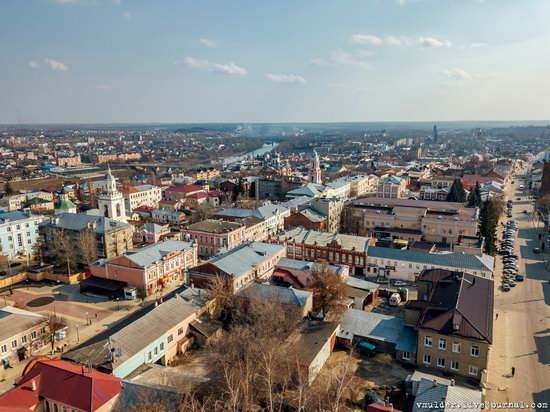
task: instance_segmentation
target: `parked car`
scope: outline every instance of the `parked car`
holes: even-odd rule
[[[365,394],[364,401],[366,405],[369,405],[374,403],[384,406],[385,404],[375,392],[369,391]]]
[[[20,266],[23,264],[19,262],[13,262],[11,263],[10,263],[9,267],[13,268],[16,267]]]
[[[364,341],[360,342],[356,345],[356,350],[359,354],[370,357],[374,357],[376,354],[376,346],[368,342]]]
[[[540,249],[541,248],[535,247],[533,250],[533,252],[538,254],[539,253],[541,252]]]
[[[503,283],[502,286],[502,290],[506,292],[511,290],[511,288],[507,283]]]
[[[518,274],[515,276],[515,280],[519,282],[523,282],[524,280],[524,275],[520,274]]]
[[[7,272],[5,271],[0,271],[0,276],[6,276],[7,274]]]

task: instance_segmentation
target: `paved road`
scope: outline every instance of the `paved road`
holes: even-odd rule
[[[487,399],[492,402],[522,402],[548,403],[539,405],[536,410],[550,410],[550,283],[550,272],[546,271],[543,260],[550,258],[548,253],[535,254],[532,249],[539,246],[538,234],[543,232],[543,227],[533,220],[532,215],[522,213],[523,209],[532,212],[531,202],[518,189],[521,175],[527,175],[527,169],[520,170],[514,183],[507,191],[507,197],[513,200],[513,218],[519,221],[515,246],[516,252],[520,257],[520,270],[527,275],[527,279],[508,292],[501,291],[502,260],[498,257],[495,269],[495,316],[499,316],[494,323],[494,341],[489,360],[489,389],[487,393]],[[511,367],[516,367],[515,377],[511,376]],[[546,252],[550,246],[547,242]],[[499,227],[499,236],[502,231]]]

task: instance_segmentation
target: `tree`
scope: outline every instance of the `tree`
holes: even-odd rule
[[[97,241],[96,235],[92,230],[83,231],[79,234],[78,247],[82,260],[86,265],[89,270],[91,270],[91,264],[98,258]]]
[[[216,277],[207,284],[207,290],[208,298],[213,301],[214,312],[225,324],[231,319],[233,311],[235,307],[235,301],[233,283],[231,279],[223,277]]]
[[[54,353],[56,338],[56,333],[66,327],[67,323],[65,319],[59,316],[55,313],[48,313],[46,321],[45,331],[45,335],[44,337],[45,341],[50,343],[51,347],[51,353]]]
[[[485,201],[482,205],[480,213],[480,233],[485,239],[485,252],[493,256],[497,250],[496,242],[497,238],[496,234],[499,216],[502,212],[502,207],[499,203],[498,199],[492,198]]]
[[[461,180],[457,177],[453,182],[453,183],[449,192],[446,198],[447,201],[452,202],[459,202],[464,203],[466,200],[466,195]]]
[[[53,232],[53,236],[52,243],[47,245],[46,256],[57,266],[67,265],[66,266],[68,274],[76,270],[77,266],[76,252],[72,241],[67,233],[63,229]]]
[[[334,271],[330,269],[327,263],[322,263],[314,266],[312,270],[313,281],[311,285],[313,290],[314,304],[317,310],[321,310],[323,315],[326,316],[329,311],[334,311],[333,317],[337,317],[344,309],[346,294],[346,286],[341,277],[337,275]]]
[[[467,201],[468,201],[468,207],[480,207],[482,203],[480,188],[479,181],[477,181],[476,184],[475,189],[470,191]]]
[[[4,191],[6,196],[12,196],[10,195],[14,194],[14,189],[12,187],[10,182],[6,182],[4,186]]]

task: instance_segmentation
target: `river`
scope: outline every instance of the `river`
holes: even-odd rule
[[[224,158],[223,165],[230,165],[241,161],[246,159],[253,158],[257,156],[261,156],[274,150],[279,144],[279,143],[274,142],[270,144],[266,143],[260,148],[250,152],[241,155]]]

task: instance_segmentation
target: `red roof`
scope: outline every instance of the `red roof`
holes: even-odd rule
[[[207,198],[208,196],[208,194],[204,192],[199,192],[188,196],[189,198],[202,199]]]
[[[122,190],[123,193],[135,193],[140,192],[133,186],[129,186],[131,187],[123,187]]]
[[[155,209],[152,207],[143,205],[133,209],[134,212],[151,213]]]
[[[188,185],[181,185],[171,186],[166,189],[167,192],[190,193],[197,192],[202,191],[203,189],[202,187],[197,185],[190,184]]]
[[[225,195],[226,194],[222,191],[218,190],[212,190],[208,192],[208,196],[213,197],[221,197]]]
[[[55,401],[73,408],[88,411],[95,411],[108,402],[121,392],[122,388],[119,378],[93,370],[89,371],[81,366],[58,360],[44,360],[36,363],[32,369],[25,374],[17,386],[0,396],[0,411],[33,410],[44,398]],[[32,383],[33,379],[37,389],[32,391]]]
[[[478,181],[480,185],[487,182],[496,181],[502,183],[502,179],[499,179],[493,176],[486,176],[466,174],[462,177],[462,183],[464,188],[468,190],[475,188],[476,184]]]

